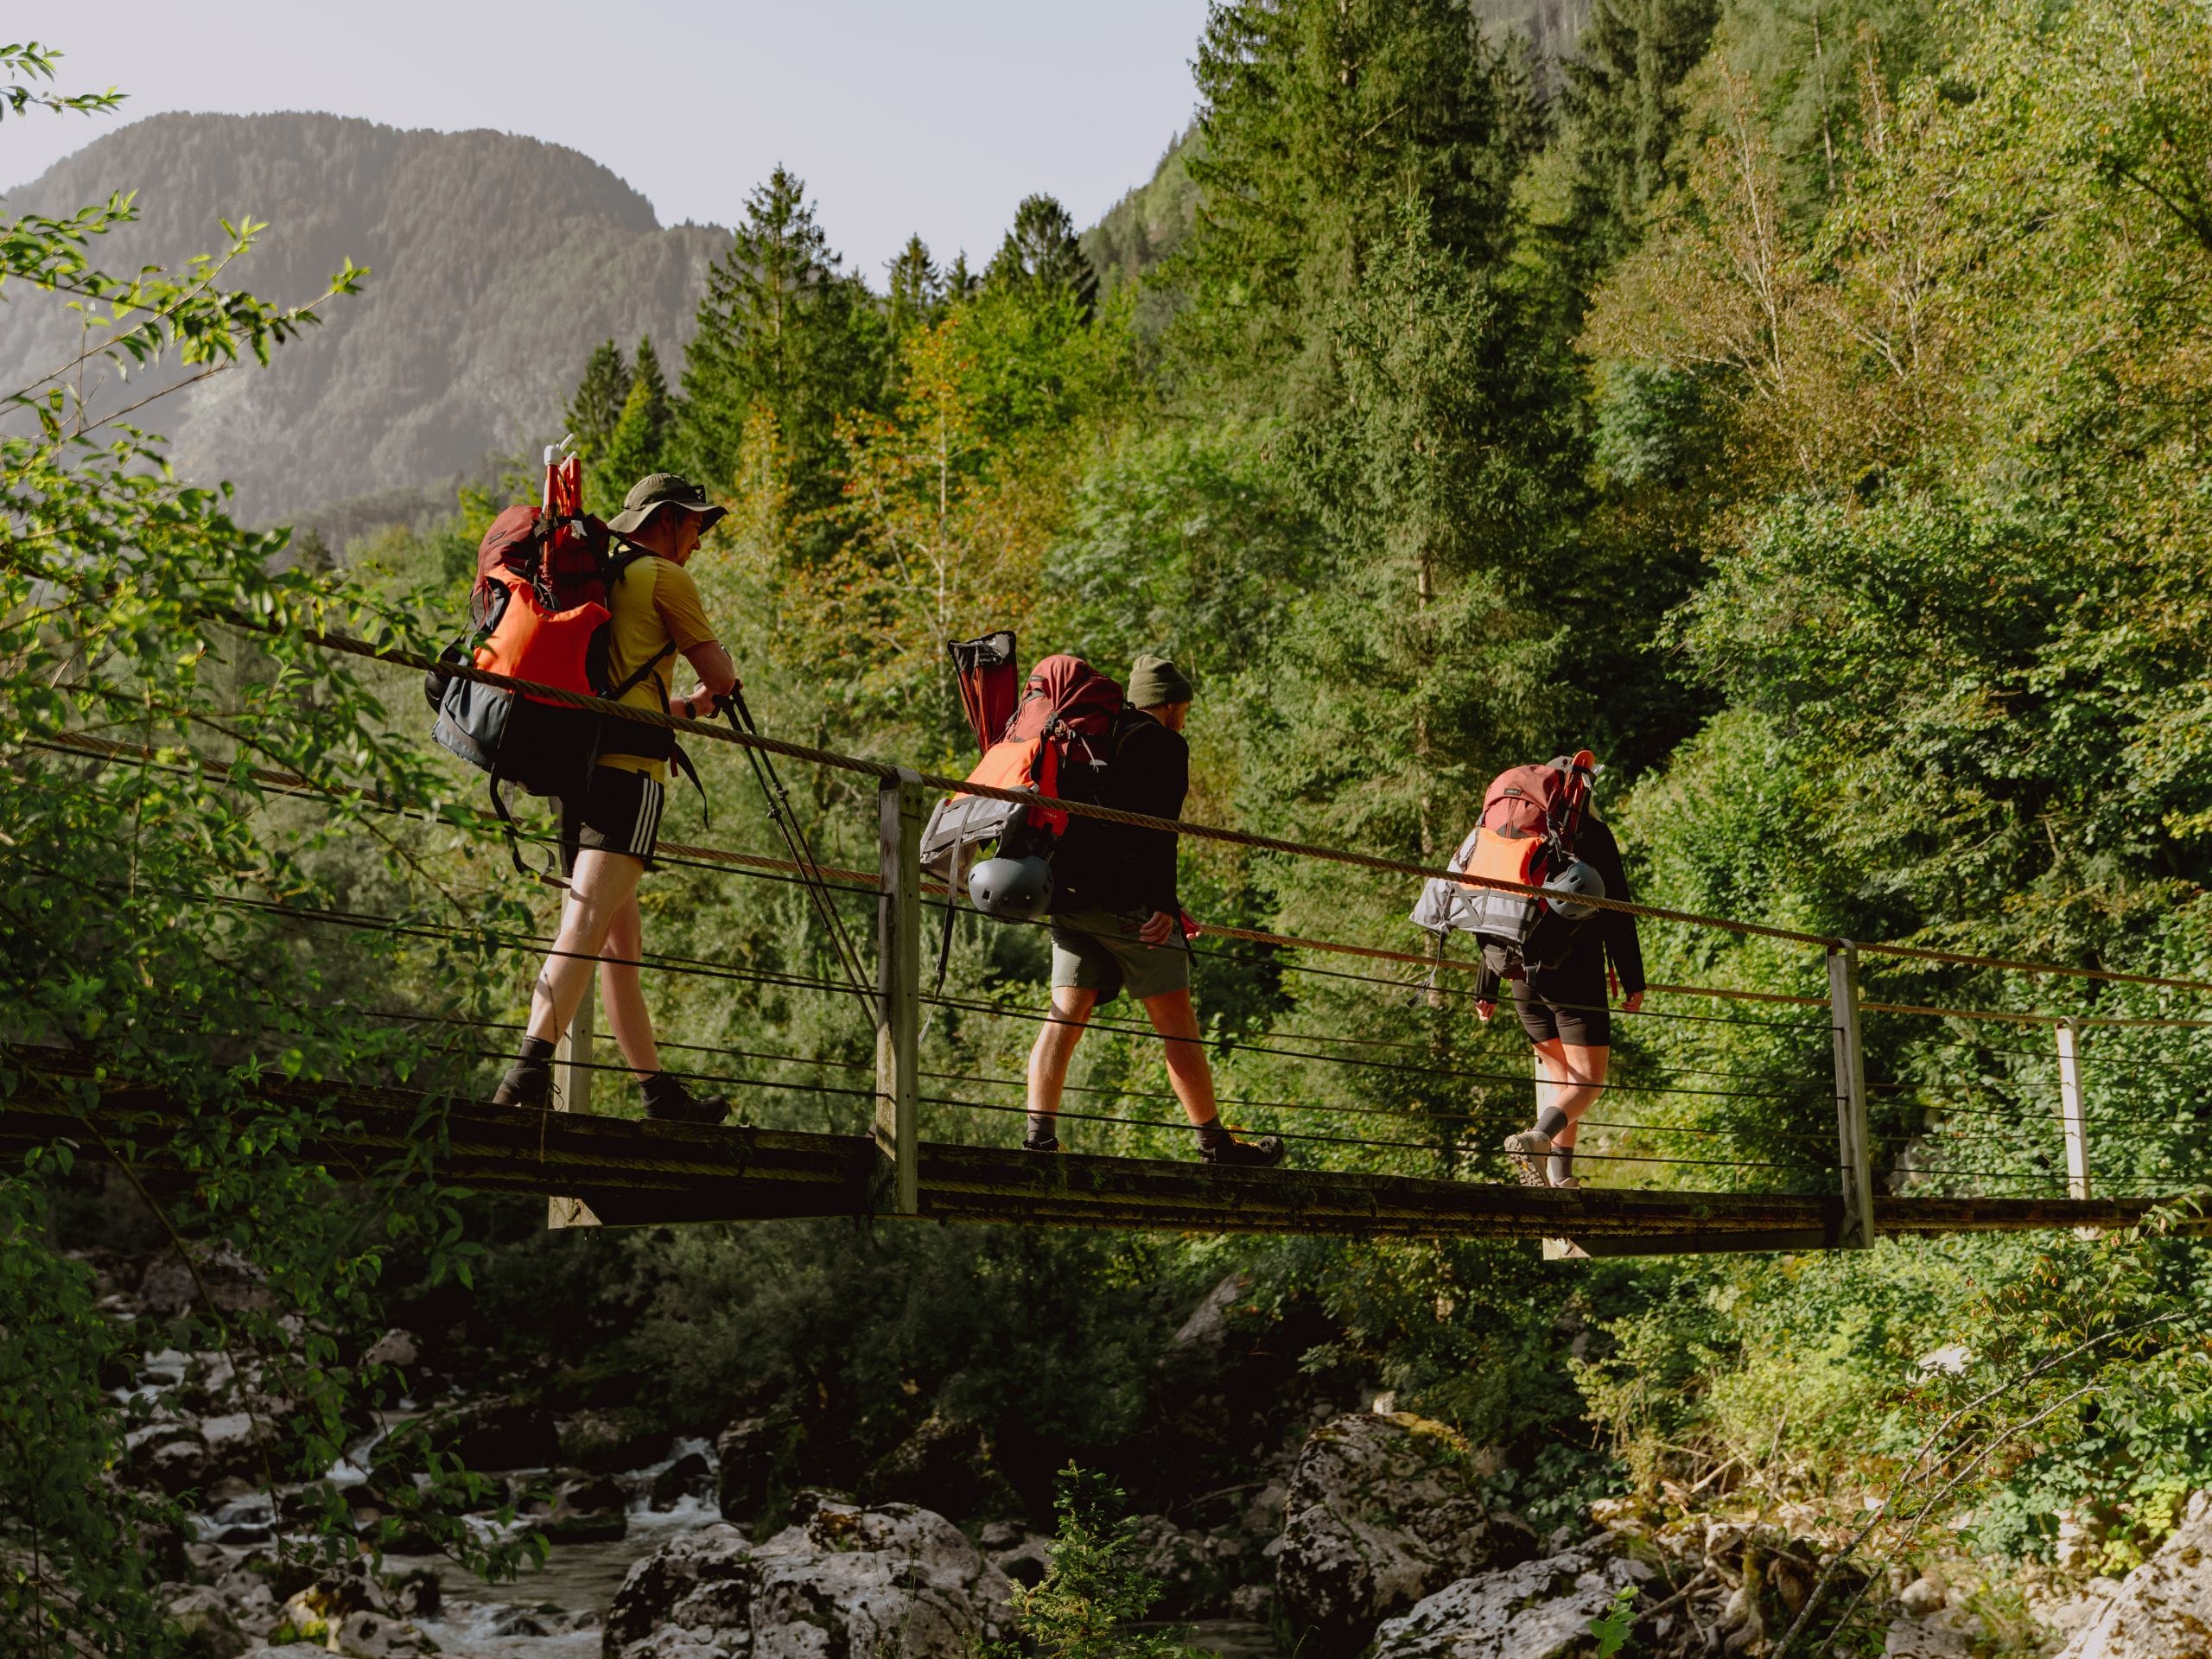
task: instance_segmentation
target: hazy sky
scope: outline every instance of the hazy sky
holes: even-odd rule
[[[322,110],[408,127],[505,129],[574,147],[603,162],[652,200],[663,221],[734,222],[747,193],[780,161],[805,179],[833,245],[880,287],[884,263],[918,230],[943,262],[963,246],[978,263],[995,248],[1022,195],[1049,191],[1087,225],[1149,172],[1196,102],[1189,66],[1207,9],[1204,0],[936,0],[936,4],[879,0],[603,0],[493,5],[477,0],[386,0],[359,9],[228,0],[219,29],[178,29],[173,6],[111,0],[95,9],[57,8],[39,34],[65,54],[57,84],[69,92],[114,86],[130,96],[119,116],[63,120],[48,115],[0,124],[0,180],[20,184],[122,120],[167,111]]]

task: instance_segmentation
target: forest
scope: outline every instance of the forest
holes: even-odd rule
[[[1641,903],[1939,954],[1863,960],[1874,1175],[1885,1194],[2064,1193],[2053,1022],[2081,1020],[2097,1191],[2171,1199],[2124,1231],[1883,1238],[1870,1250],[1543,1261],[1531,1244],[798,1223],[547,1231],[542,1204],[465,1191],[439,1175],[435,1131],[346,1181],[302,1153],[359,1084],[481,1100],[511,1052],[560,895],[517,874],[477,778],[429,741],[418,673],[318,646],[326,633],[430,656],[461,631],[479,537],[535,472],[462,493],[444,524],[295,542],[166,470],[159,413],[87,416],[64,369],[16,393],[3,426],[0,1094],[83,1109],[109,1088],[158,1091],[183,1114],[156,1174],[129,1144],[10,1143],[0,1198],[0,1648],[29,1655],[240,1653],[246,1642],[188,1590],[218,1571],[197,1516],[218,1471],[270,1505],[255,1566],[288,1642],[332,1575],[439,1553],[448,1596],[555,1554],[572,1509],[505,1471],[652,1464],[574,1440],[717,1446],[720,1515],[756,1537],[833,1502],[920,1503],[982,1542],[1059,1532],[995,1650],[1077,1656],[1181,1650],[1143,1619],[1239,1610],[1296,1654],[2059,1652],[2075,1607],[2176,1558],[2212,1482],[2212,1343],[2198,1239],[2212,1007],[2186,987],[1989,970],[1940,954],[2212,980],[2212,618],[2204,367],[2212,350],[2212,22],[2190,0],[1601,0],[1563,62],[1479,29],[1459,0],[1219,0],[1195,49],[1198,118],[1128,211],[1089,238],[1051,195],[1031,196],[988,259],[940,261],[918,234],[880,285],[847,266],[804,181],[779,168],[735,206],[689,342],[562,340],[593,511],[653,470],[682,471],[729,510],[691,567],[765,733],[954,777],[975,763],[944,647],[997,627],[1121,677],[1141,652],[1170,655],[1192,679],[1191,819],[1434,868],[1459,843],[1497,772],[1587,747]],[[1186,836],[1180,891],[1199,936],[1195,992],[1228,1116],[1314,1166],[1506,1181],[1498,1141],[1530,1115],[1525,1038],[1475,1018],[1459,981],[1268,940],[1421,950],[1408,880]],[[703,797],[676,787],[645,899],[648,995],[663,1038],[758,1125],[861,1132],[875,1046],[800,885],[708,853],[781,855],[744,757],[702,743]],[[1593,1185],[1833,1192],[1835,1113],[1821,955],[1770,938],[1646,922],[1652,982],[1713,989],[1617,1022],[1616,1079],[1580,1167]],[[1567,1560],[1597,1526],[1640,1566],[1552,1648],[1431,1644],[1379,1622],[1475,1568],[1352,1611],[1288,1587],[1309,1432],[1357,1413],[1399,1423],[1466,1504]],[[383,274],[345,267],[311,307],[279,307],[226,284],[224,257],[110,272],[99,237],[134,208],[8,219],[0,275],[16,304],[97,308],[83,353],[251,375]],[[1012,1146],[1046,968],[1039,932],[960,912],[923,1045],[927,1138]],[[1152,1035],[1109,1017],[1077,1055],[1072,1150],[1189,1159]],[[875,868],[874,782],[785,760],[782,775],[825,863]],[[137,1384],[161,1351],[216,1410],[237,1403],[241,1458],[163,1457],[165,1394]],[[66,59],[9,48],[0,119],[100,111]],[[615,1622],[609,1656],[703,1653]],[[1897,1647],[1898,1618],[1941,1611],[1942,1646]],[[596,1109],[636,1116],[636,1089],[610,1066]],[[515,1462],[487,1423],[560,1441]],[[365,1485],[327,1477],[376,1432]]]

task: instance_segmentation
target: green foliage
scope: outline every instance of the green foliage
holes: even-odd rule
[[[630,396],[634,373],[618,344],[610,338],[593,350],[564,413],[564,428],[575,440],[575,448],[589,463],[604,454]]]
[[[747,197],[746,215],[728,252],[712,266],[682,377],[683,398],[675,446],[684,472],[715,490],[729,489],[751,461],[743,450],[746,426],[756,404],[772,414],[784,448],[792,505],[802,512],[830,505],[838,489],[834,470],[836,422],[849,410],[872,407],[881,394],[884,331],[864,285],[830,248],[802,181],[780,167]]]
[[[1625,1646],[1632,1632],[1632,1606],[1638,1592],[1635,1585],[1624,1586],[1618,1592],[1605,1613],[1591,1622],[1589,1632],[1598,1638],[1595,1659],[1613,1659]]]
[[[1063,292],[1071,296],[1085,321],[1092,315],[1100,281],[1078,239],[1074,224],[1064,206],[1049,194],[1033,194],[1020,203],[1014,222],[983,275],[987,285],[1033,289],[1042,293]]]
[[[594,466],[587,452],[587,493],[588,504],[606,517],[619,511],[629,488],[638,480],[657,472],[670,470],[674,422],[668,389],[649,337],[639,340],[631,384],[617,420]]]
[[[388,625],[328,570],[281,560],[285,537],[240,530],[219,493],[181,486],[153,441],[77,400],[75,378],[54,375],[16,390],[8,401],[35,423],[0,440],[9,537],[0,557],[0,819],[1,1001],[10,1035],[0,1094],[78,1111],[115,1087],[143,1090],[168,1112],[157,1167],[131,1135],[86,1128],[0,1172],[0,1328],[10,1333],[0,1376],[0,1645],[23,1655],[160,1652],[167,1641],[147,1597],[149,1529],[175,1516],[103,1478],[129,1421],[109,1388],[124,1334],[95,1312],[85,1267],[64,1257],[43,1224],[81,1152],[117,1166],[195,1283],[193,1304],[165,1335],[187,1350],[226,1355],[260,1452],[262,1484],[304,1481],[290,1553],[343,1560],[357,1550],[343,1497],[323,1478],[373,1408],[397,1398],[400,1379],[359,1357],[383,1327],[378,1280],[396,1251],[417,1252],[433,1279],[467,1281],[478,1247],[461,1234],[453,1194],[429,1175],[435,1116],[348,1202],[311,1151],[337,1111],[321,1085],[365,1070],[439,1089],[437,1062],[417,1039],[364,1027],[344,1006],[363,983],[449,985],[477,966],[465,939],[415,956],[394,938],[353,953],[328,954],[288,914],[366,896],[357,876],[389,904],[423,900],[403,822],[439,815],[448,791],[355,671],[301,637],[310,623],[381,632]],[[64,221],[24,215],[0,239],[0,278],[86,307],[83,356],[137,365],[168,356],[212,371],[268,355],[321,320],[315,307],[275,308],[219,281],[263,227],[225,226],[228,253],[115,278],[92,262],[94,243],[133,211],[121,196]],[[484,1488],[448,1459],[424,1462],[415,1516],[456,1558],[492,1571],[512,1565],[518,1547],[480,1541],[459,1516]],[[302,820],[284,809],[282,773],[312,779],[327,810]],[[334,871],[328,855],[350,842],[378,849],[382,868]],[[353,292],[366,274],[347,263],[324,298]]]
[[[1103,1476],[1070,1465],[1062,1473],[1055,1504],[1058,1522],[1046,1573],[1035,1586],[1016,1586],[1011,1605],[1014,1624],[1024,1642],[982,1649],[992,1659],[1035,1653],[1041,1659],[1195,1659],[1196,1651],[1167,1635],[1134,1630],[1158,1598],[1159,1590],[1137,1560],[1135,1528],[1123,1512],[1123,1493]]]

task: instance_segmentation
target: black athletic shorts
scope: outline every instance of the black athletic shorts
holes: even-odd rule
[[[594,766],[588,785],[579,797],[561,797],[561,859],[563,875],[573,874],[578,852],[588,849],[618,853],[639,859],[647,869],[652,869],[664,798],[664,785],[642,772],[602,765]]]
[[[1561,965],[1530,968],[1525,979],[1511,982],[1516,1014],[1533,1044],[1557,1039],[1575,1046],[1610,1047],[1611,1029],[1603,944],[1589,929]]]

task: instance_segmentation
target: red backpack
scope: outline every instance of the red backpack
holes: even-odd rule
[[[480,543],[477,574],[470,596],[471,633],[446,648],[441,658],[555,689],[619,701],[673,654],[671,644],[617,685],[611,682],[611,588],[628,565],[648,553],[617,542],[605,523],[582,512],[581,461],[573,455],[556,460],[549,449],[543,503],[511,505],[496,517]],[[528,693],[512,692],[432,669],[424,689],[436,715],[432,730],[435,741],[489,774],[490,800],[508,832],[517,868],[523,868],[501,784],[506,781],[532,795],[561,796],[577,791],[604,752],[677,760],[671,732],[624,723],[618,733],[599,715]]]
[[[988,747],[968,781],[1001,788],[1034,791],[1035,803],[1017,803],[957,793],[938,804],[924,833],[922,863],[939,876],[950,878],[969,851],[996,840],[1001,857],[1051,856],[1066,830],[1069,815],[1046,804],[1056,800],[1096,801],[1104,770],[1112,758],[1116,723],[1124,707],[1124,689],[1077,657],[1063,654],[1045,658],[1034,666],[1000,738]]]
[[[1594,756],[1586,749],[1567,761],[1513,768],[1496,777],[1486,793],[1481,817],[1447,866],[1453,873],[1537,887],[1573,861],[1595,768]],[[1411,920],[1440,934],[1454,928],[1473,933],[1498,955],[1502,971],[1516,978],[1539,924],[1556,912],[1541,899],[1499,888],[1433,877],[1426,884]],[[1563,941],[1565,930],[1555,927],[1550,931]]]

